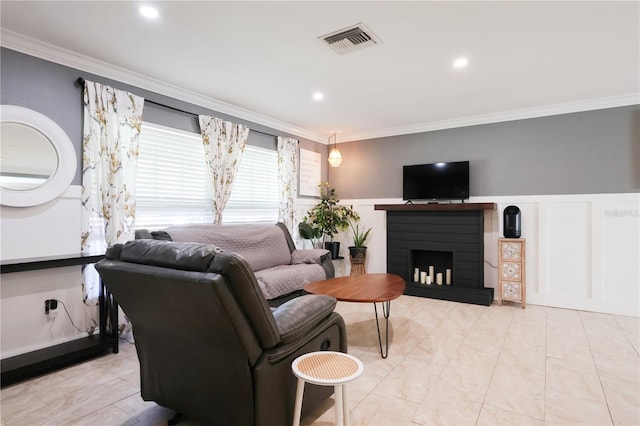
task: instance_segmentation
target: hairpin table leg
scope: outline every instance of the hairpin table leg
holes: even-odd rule
[[[388,355],[389,341],[389,325],[390,305],[390,301],[386,301],[381,303],[382,307],[383,315],[385,319],[386,330],[385,341],[385,351],[383,352],[381,337],[378,315],[377,306],[374,302],[374,307],[375,313],[379,344],[381,356],[384,359],[386,359]]]

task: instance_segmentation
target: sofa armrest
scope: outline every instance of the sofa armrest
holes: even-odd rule
[[[294,250],[291,254],[291,264],[320,264],[325,256],[331,253],[327,250],[323,249],[301,249],[299,250]]]
[[[321,265],[325,272],[326,276],[327,279],[334,278],[335,276],[335,268],[332,259],[331,253],[328,250],[326,254],[322,256],[321,261]]]
[[[136,229],[135,232],[135,239],[153,239],[153,237],[148,229]]]
[[[331,254],[328,250],[322,249],[302,249],[298,250],[294,250],[291,254],[292,258],[291,264],[296,264],[313,263],[320,264],[324,270],[327,279],[335,277],[335,269],[331,258]]]
[[[280,335],[280,344],[286,344],[298,340],[306,334],[313,330],[315,326],[326,318],[334,311],[336,304],[336,299],[331,296],[323,295],[306,295],[291,300],[283,304],[273,311],[273,315]]]

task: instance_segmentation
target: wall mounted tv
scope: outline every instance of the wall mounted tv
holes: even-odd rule
[[[460,161],[458,162],[443,162],[430,164],[414,165],[407,165],[403,166],[403,200],[463,200],[469,198],[469,161]]]

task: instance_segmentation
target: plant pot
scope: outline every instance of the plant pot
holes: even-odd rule
[[[357,258],[359,254],[362,258],[366,258],[366,253],[367,247],[360,247],[350,246],[349,249],[351,258]]]
[[[351,271],[350,275],[361,275],[366,273],[365,266],[366,255],[366,251],[367,247],[358,247],[352,246],[348,248],[350,252]]]
[[[339,258],[339,254],[340,242],[326,242],[325,241],[324,246],[325,249],[330,251],[331,253],[332,259],[337,259]]]

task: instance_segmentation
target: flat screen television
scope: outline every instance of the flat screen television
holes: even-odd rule
[[[469,198],[469,161],[460,161],[458,162],[443,162],[430,164],[414,165],[407,165],[403,166],[403,200],[463,200]]]

